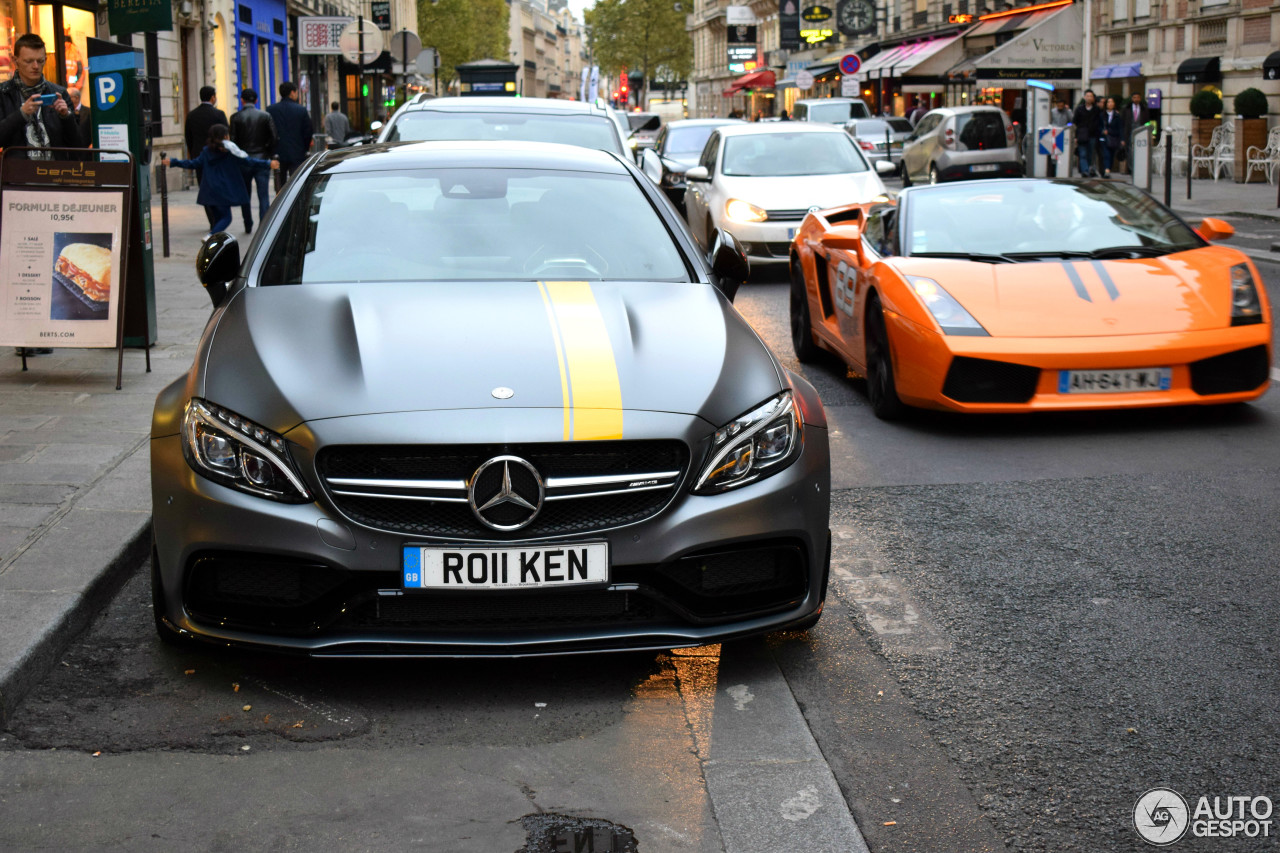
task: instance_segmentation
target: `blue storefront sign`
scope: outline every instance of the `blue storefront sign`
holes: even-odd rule
[[[240,89],[251,88],[259,92],[259,107],[279,101],[278,84],[289,79],[289,65],[286,6],[283,0],[245,0],[236,4],[237,71]]]

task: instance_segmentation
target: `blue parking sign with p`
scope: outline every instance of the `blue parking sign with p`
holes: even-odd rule
[[[94,81],[94,99],[93,110],[98,111],[104,111],[110,109],[120,102],[123,95],[123,77],[117,73],[97,74]]]

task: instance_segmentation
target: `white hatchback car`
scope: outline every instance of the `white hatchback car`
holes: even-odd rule
[[[839,126],[813,123],[781,122],[768,124],[754,123],[716,128],[704,148],[698,166],[686,171],[686,220],[701,246],[707,250],[714,242],[717,228],[726,230],[740,241],[754,269],[788,263],[790,242],[809,211],[872,200],[886,192],[878,173],[894,172],[893,164],[882,161],[874,170],[853,139]]]

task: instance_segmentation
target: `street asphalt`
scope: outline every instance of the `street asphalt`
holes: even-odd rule
[[[151,353],[152,372],[145,372],[142,350],[126,350],[122,391],[115,391],[115,350],[62,350],[29,359],[26,373],[10,348],[0,352],[0,577],[0,727],[4,726],[31,688],[40,681],[146,557],[149,549],[150,511],[148,435],[152,405],[158,391],[188,369],[211,307],[193,272],[193,261],[207,223],[191,189],[169,195],[170,258],[161,258],[162,224],[159,199],[153,199],[156,295],[160,337]],[[1173,184],[1173,207],[1195,224],[1200,216],[1232,214],[1280,220],[1275,187],[1267,184],[1240,185],[1224,181],[1195,180],[1190,201],[1185,198],[1186,179]],[[869,509],[886,523],[894,508],[891,497]],[[1000,499],[1031,500],[1035,496],[1010,494]],[[238,213],[231,232],[244,235]],[[983,582],[975,566],[974,583]]]

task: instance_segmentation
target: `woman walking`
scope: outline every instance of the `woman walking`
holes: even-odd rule
[[[210,210],[211,234],[226,230],[231,225],[233,209],[249,203],[249,196],[245,185],[244,170],[279,169],[278,161],[249,157],[228,143],[229,129],[226,125],[216,124],[210,128],[205,146],[197,158],[168,160],[167,155],[161,154],[161,164],[192,170],[203,169],[197,202]]]
[[[1113,162],[1120,158],[1124,143],[1124,122],[1122,114],[1118,111],[1115,99],[1108,96],[1105,101],[1105,110],[1101,118],[1102,138],[1103,178],[1110,178]]]

